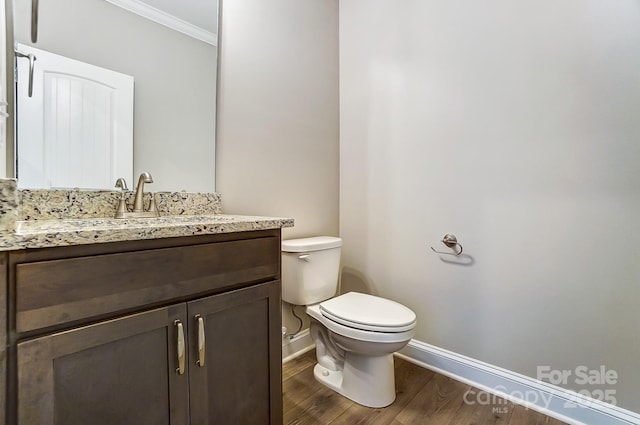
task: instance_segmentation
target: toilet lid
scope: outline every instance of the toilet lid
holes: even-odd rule
[[[413,311],[401,304],[387,299],[355,292],[350,292],[320,303],[319,307],[323,316],[338,323],[358,329],[385,332],[402,332],[415,328],[416,316]]]

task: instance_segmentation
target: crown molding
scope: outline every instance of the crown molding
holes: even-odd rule
[[[138,0],[105,0],[108,2],[152,21],[199,40],[212,45],[217,46],[217,35],[160,10]]]

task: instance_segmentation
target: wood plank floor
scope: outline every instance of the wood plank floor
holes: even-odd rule
[[[376,409],[364,407],[330,390],[316,381],[312,374],[315,363],[315,351],[311,351],[283,365],[283,390],[284,424],[330,425],[353,425],[357,424],[380,425],[419,425],[423,424],[436,425],[482,425],[486,424],[505,425],[562,425],[562,422],[471,387],[398,358],[395,359],[395,368],[397,399],[390,407]],[[465,404],[465,393],[467,393],[466,399],[474,402]]]

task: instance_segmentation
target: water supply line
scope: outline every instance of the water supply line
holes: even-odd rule
[[[286,327],[283,327],[282,330],[283,334],[283,338],[293,339],[302,329],[303,325],[303,321],[301,317],[298,316],[295,310],[296,305],[291,304],[291,312],[294,317],[298,320],[299,324],[298,329],[293,333],[287,333],[287,331]]]

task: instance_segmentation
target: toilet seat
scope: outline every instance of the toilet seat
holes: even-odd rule
[[[312,318],[319,322],[329,330],[337,334],[360,341],[384,343],[396,343],[410,340],[414,335],[414,328],[406,331],[398,332],[383,332],[358,329],[344,325],[332,320],[321,313],[319,304],[307,306],[306,313]]]
[[[415,327],[416,316],[413,311],[401,304],[387,299],[357,292],[350,292],[334,298],[330,299],[319,304],[319,310],[323,316],[342,325],[361,330],[370,331],[392,333],[409,331]]]

